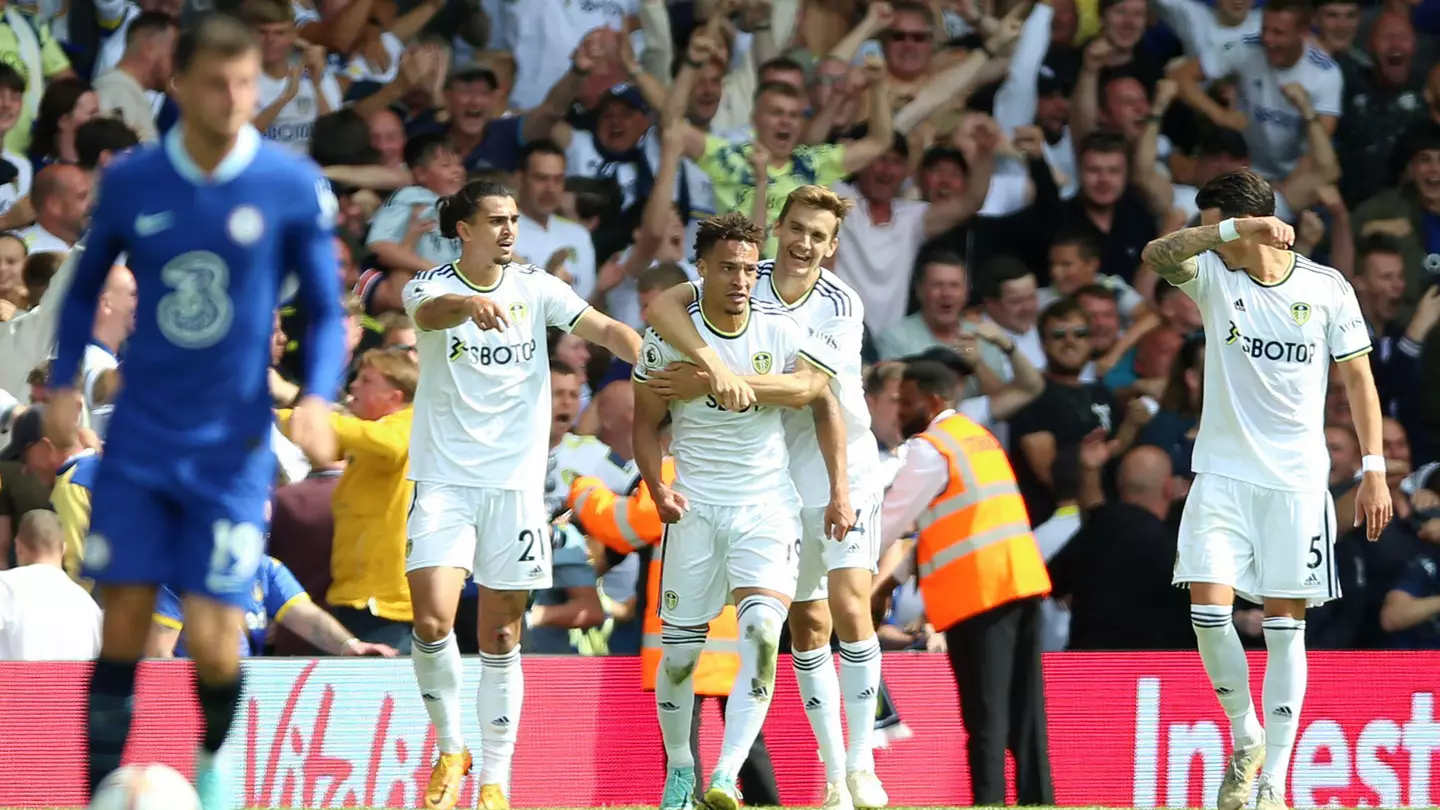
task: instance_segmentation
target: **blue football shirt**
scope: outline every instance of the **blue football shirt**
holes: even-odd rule
[[[291,608],[310,599],[287,566],[267,554],[262,558],[248,602],[244,607],[245,631],[241,638],[240,653],[241,657],[262,655],[269,625],[281,622]],[[180,631],[174,654],[176,658],[187,657],[181,600],[170,587],[162,587],[158,592],[153,620],[163,626]]]
[[[109,426],[106,458],[133,480],[149,486],[225,487],[240,463],[267,444],[273,418],[267,380],[273,319],[285,277],[292,272],[299,278],[299,299],[309,314],[304,390],[329,399],[338,388],[345,357],[345,321],[332,237],[336,201],[314,163],[266,143],[252,127],[244,128],[230,153],[206,176],[185,149],[183,123],[170,131],[163,141],[122,157],[108,167],[61,314],[53,376],[56,381],[74,381],[91,330],[99,294],[114,262],[123,252],[139,287],[135,331],[127,344],[124,379]]]

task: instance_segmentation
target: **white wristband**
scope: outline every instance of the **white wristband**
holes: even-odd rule
[[[1364,455],[1362,459],[1361,469],[1362,473],[1368,473],[1372,472],[1384,474],[1387,470],[1385,458],[1381,455]]]
[[[1218,232],[1222,241],[1227,243],[1235,241],[1241,238],[1233,218],[1228,218],[1218,223]]]

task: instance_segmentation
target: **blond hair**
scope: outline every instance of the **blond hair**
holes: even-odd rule
[[[816,185],[804,185],[789,194],[781,209],[777,224],[783,222],[786,216],[794,205],[831,213],[837,218],[836,234],[847,215],[854,207],[853,201],[840,195],[825,187]]]
[[[407,350],[378,348],[366,351],[361,357],[359,366],[362,370],[366,368],[372,368],[377,372],[393,387],[402,392],[404,401],[408,403],[413,401],[418,382],[419,374],[418,364]]]

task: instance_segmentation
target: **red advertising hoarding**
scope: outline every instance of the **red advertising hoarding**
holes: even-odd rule
[[[435,747],[408,660],[272,659],[249,662],[241,716],[224,754],[247,807],[418,807]],[[1059,804],[1149,807],[1196,807],[1213,801],[1228,748],[1228,727],[1194,654],[1072,654],[1049,655],[1046,664],[1049,741]],[[1434,696],[1440,680],[1440,653],[1311,653],[1310,680],[1290,779],[1293,806],[1432,807],[1440,804],[1435,777],[1440,741]],[[663,759],[652,696],[640,691],[637,659],[598,659],[529,657],[525,660],[526,700],[514,772],[513,801],[519,808],[655,804],[662,790]],[[79,806],[83,792],[86,664],[0,664],[0,807]],[[877,769],[896,806],[968,805],[963,733],[952,676],[942,655],[897,654],[885,656],[885,680],[912,736],[877,753]],[[129,759],[164,762],[188,772],[200,721],[190,695],[188,666],[182,662],[158,662],[144,666]],[[788,666],[783,666],[765,731],[785,804],[818,805],[824,775]],[[719,745],[720,715],[712,700],[702,720],[702,759],[712,763]],[[1251,659],[1253,690],[1258,700],[1264,662],[1262,654]],[[478,662],[467,659],[466,694],[478,686]],[[466,737],[478,751],[478,722],[470,712]],[[471,776],[459,806],[473,806],[475,785]]]

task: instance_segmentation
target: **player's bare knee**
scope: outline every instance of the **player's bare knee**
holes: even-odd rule
[[[831,571],[829,577],[829,609],[835,632],[843,642],[857,642],[871,637],[875,634],[870,599],[873,576],[869,570],[848,568]]]
[[[1305,618],[1307,603],[1306,599],[1266,598],[1263,602],[1263,612],[1265,618],[1276,618],[1281,617],[1301,620]]]
[[[446,638],[453,630],[453,619],[434,615],[421,615],[417,611],[413,623],[413,635],[422,642],[434,643]]]
[[[788,620],[791,636],[791,645],[793,649],[805,651],[814,650],[828,645],[832,629],[830,612],[824,599],[804,602],[796,602],[791,605]]]

